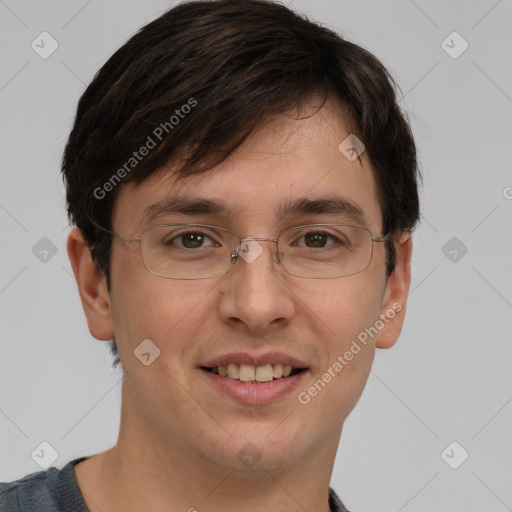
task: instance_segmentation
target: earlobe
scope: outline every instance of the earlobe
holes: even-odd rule
[[[110,304],[110,297],[107,291],[105,275],[98,270],[92,259],[89,247],[86,242],[81,231],[75,226],[68,235],[67,246],[67,250],[70,261],[77,284],[80,297],[90,332],[96,339],[105,341],[110,340],[114,337],[114,332]]]
[[[407,297],[409,292],[411,275],[410,267],[412,252],[412,236],[410,232],[403,232],[395,243],[397,256],[397,260],[395,268],[388,280],[382,303],[381,314],[385,325],[377,338],[376,343],[376,348],[391,348],[397,341],[403,326],[405,316]]]

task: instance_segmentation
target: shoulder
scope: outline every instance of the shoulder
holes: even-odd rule
[[[343,504],[335,492],[332,488],[329,488],[329,504],[331,512],[349,512]]]
[[[60,470],[55,467],[42,471],[32,473],[12,482],[0,482],[0,511],[5,512],[62,512],[69,510],[88,512],[76,482],[73,469],[75,464],[85,459],[83,457],[69,462]],[[70,506],[74,508],[65,508]]]
[[[0,483],[0,510],[4,510],[9,512],[26,511],[36,510],[36,506],[42,502],[47,503],[50,497],[45,486],[46,474],[50,470],[33,473],[15,481],[7,483],[3,482]]]

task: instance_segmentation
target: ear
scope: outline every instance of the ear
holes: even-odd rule
[[[89,331],[95,339],[107,341],[114,338],[113,320],[111,314],[110,296],[107,290],[106,281],[106,276],[98,270],[92,259],[89,247],[80,230],[74,226],[68,237],[67,244],[67,251],[77,284],[82,304],[87,320]]]
[[[385,327],[380,331],[376,341],[376,348],[391,348],[396,342],[402,329],[405,316],[407,296],[409,292],[411,275],[410,268],[412,249],[412,236],[410,232],[403,232],[395,242],[395,247],[397,255],[397,261],[393,273],[389,276],[383,298],[381,310],[381,318],[385,322]]]

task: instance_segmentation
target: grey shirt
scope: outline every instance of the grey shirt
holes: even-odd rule
[[[0,512],[89,512],[78,485],[74,471],[74,466],[88,457],[81,457],[69,462],[60,470],[55,467],[42,471],[32,473],[18,480],[8,483],[0,483]],[[332,512],[348,512],[332,489],[329,489],[329,504]]]

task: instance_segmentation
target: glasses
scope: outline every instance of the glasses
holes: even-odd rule
[[[131,239],[97,226],[100,229],[118,237],[125,243],[139,243],[142,260],[146,270],[157,276],[168,279],[193,280],[213,278],[227,274],[241,258],[250,264],[262,254],[263,248],[259,242],[272,242],[277,245],[273,254],[274,262],[280,265],[290,275],[303,278],[324,279],[344,277],[360,273],[367,269],[371,262],[374,242],[382,243],[389,239],[390,234],[380,237],[375,237],[368,228],[342,224],[313,224],[294,227],[282,231],[277,238],[242,238],[232,230],[212,225],[198,224],[169,224],[153,226],[145,230],[139,239]]]

